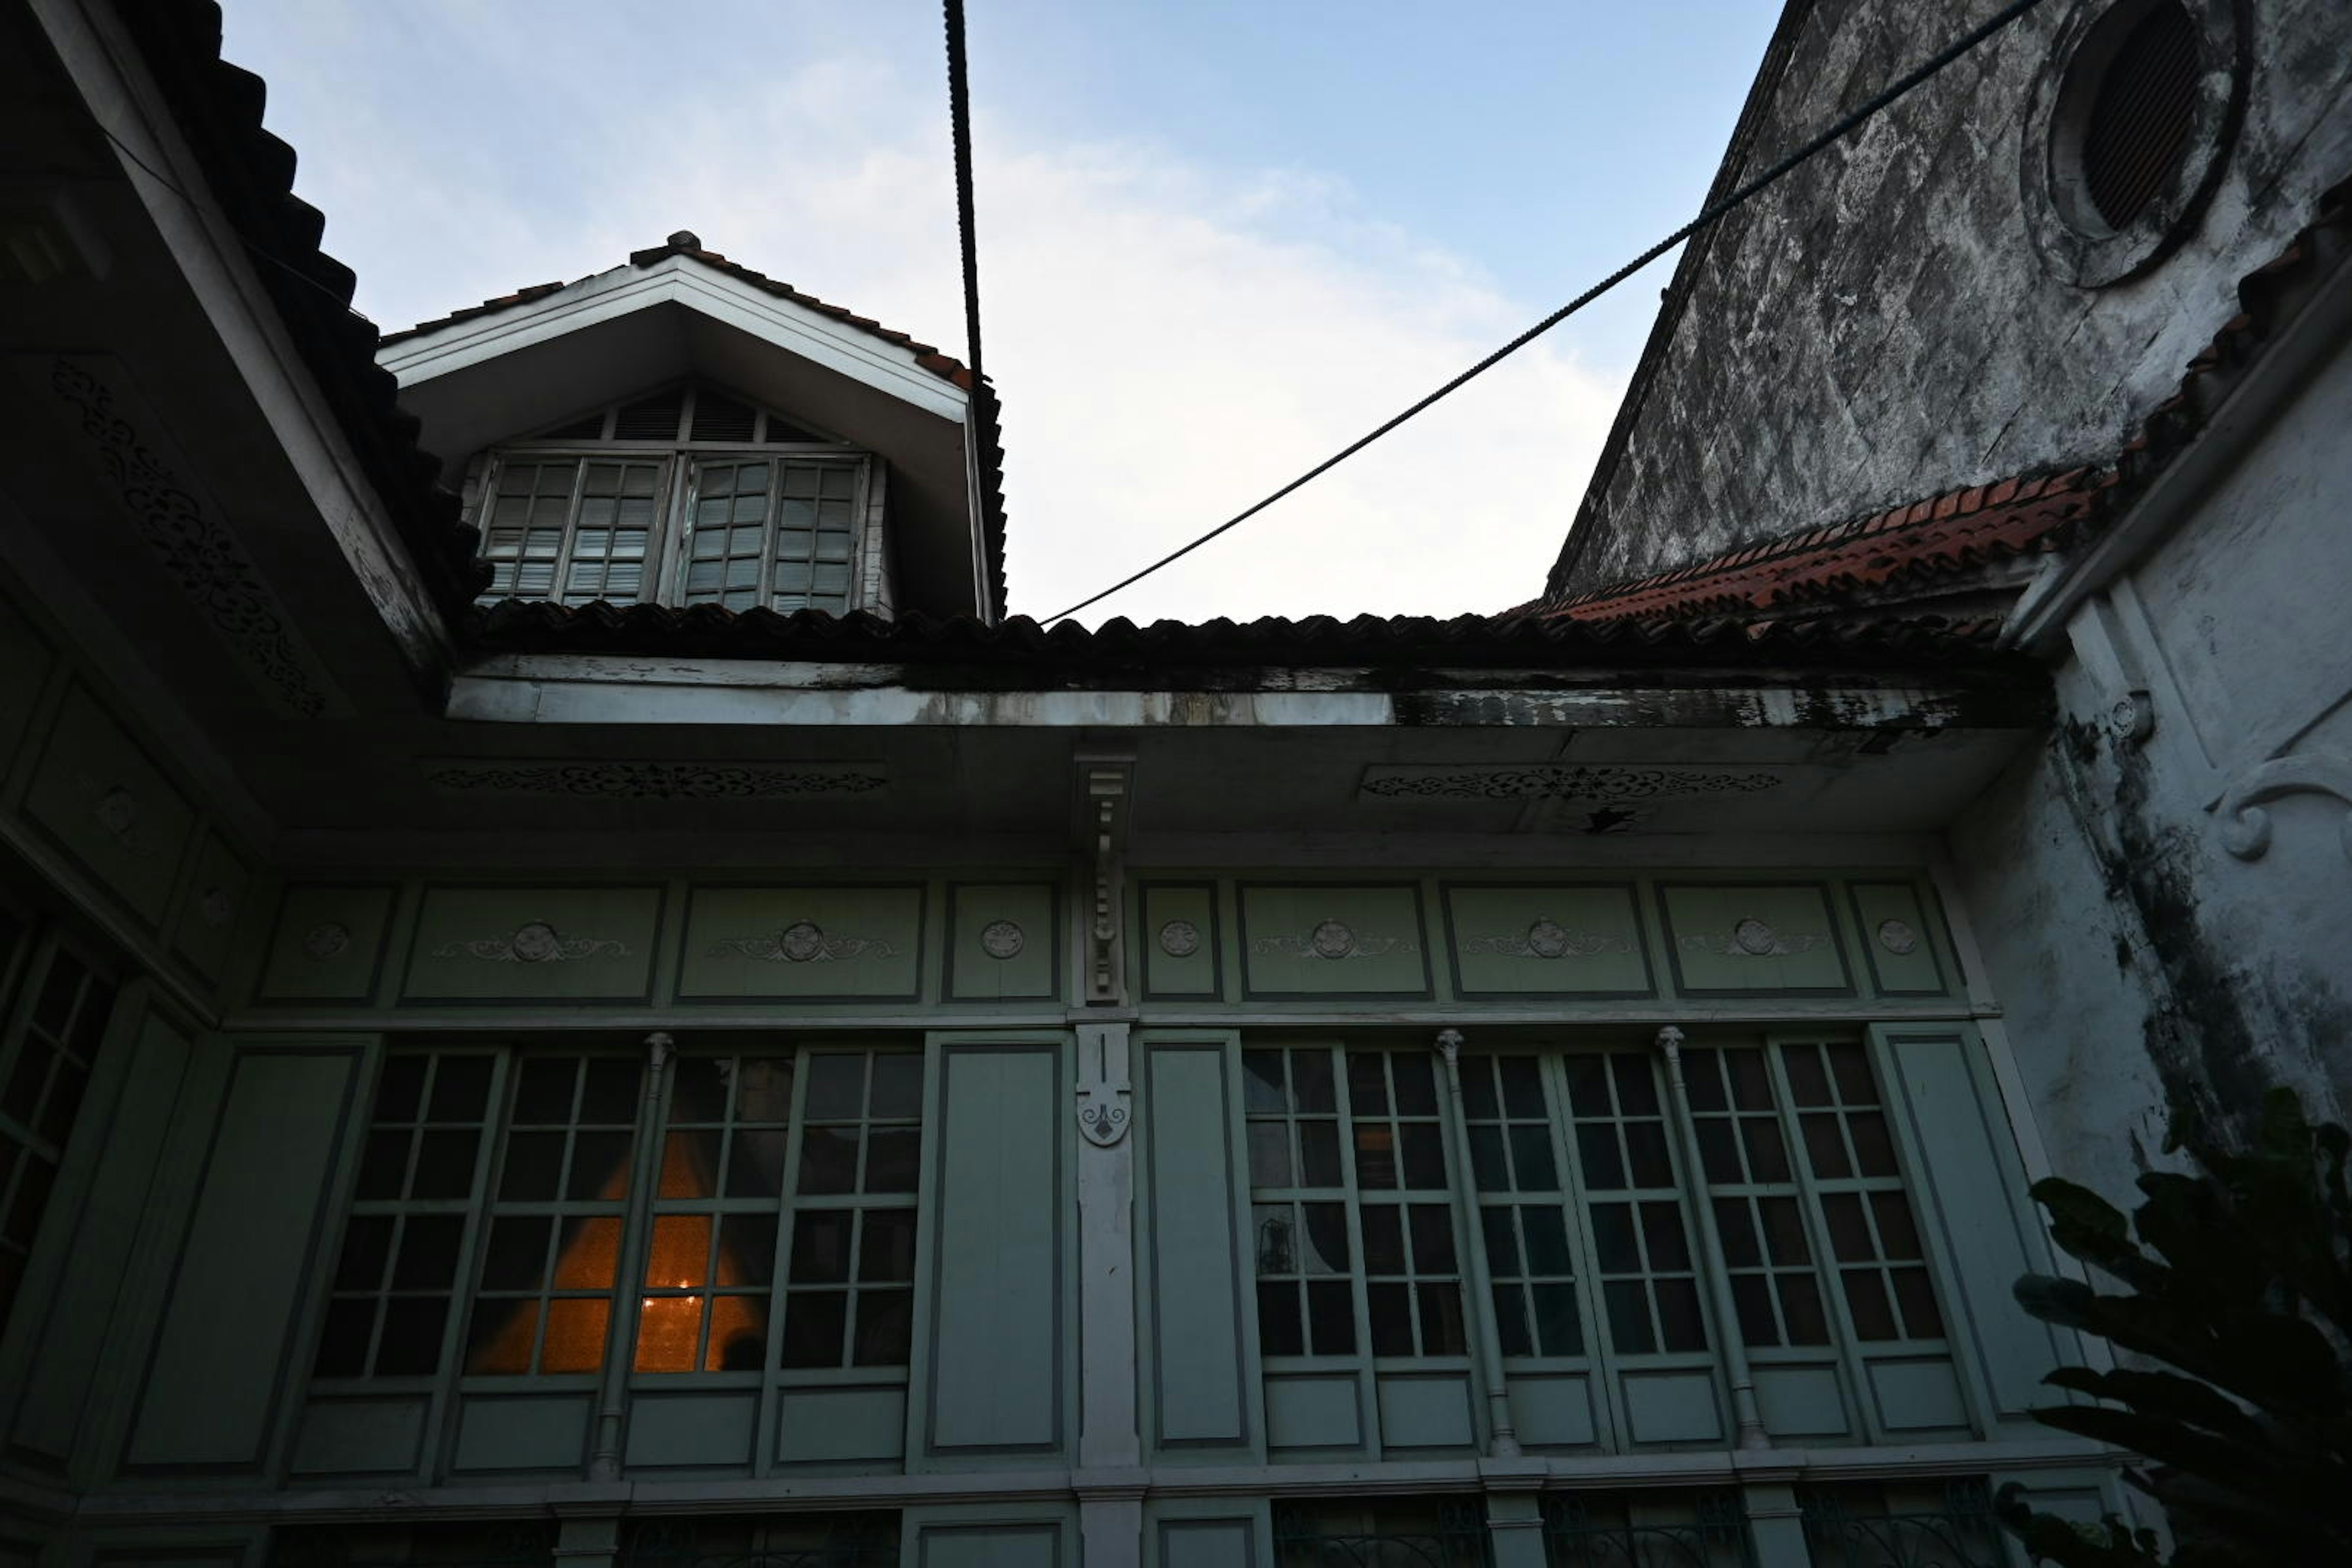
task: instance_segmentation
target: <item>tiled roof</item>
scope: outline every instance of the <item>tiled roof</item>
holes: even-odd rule
[[[1916,617],[1855,626],[1813,623],[1751,626],[1729,620],[1646,626],[1507,616],[1305,618],[1138,625],[1118,617],[1090,630],[1071,620],[1045,627],[1023,616],[990,626],[971,617],[835,616],[825,613],[596,604],[571,608],[545,601],[507,600],[481,611],[469,641],[477,653],[659,654],[697,658],[906,662],[1014,667],[1026,680],[1067,666],[1117,671],[1148,687],[1175,668],[1262,666],[1486,667],[1702,670],[1723,666],[1892,670],[1906,668],[2030,672],[2033,668],[1993,648],[1998,621]]]
[[[1607,587],[1536,609],[1538,617],[1591,622],[1677,619],[1701,616],[1757,616],[1875,588],[1897,589],[1907,584],[1955,574],[1992,560],[2055,548],[2096,510],[2103,491],[2117,482],[2115,471],[2080,468],[2063,473],[1974,487],[1765,543],[1747,546],[1641,579]]]
[[[2190,362],[2176,393],[2152,411],[2132,440],[2102,464],[1959,489],[1855,520],[1729,551],[1676,568],[1560,600],[1520,605],[1504,616],[1587,624],[1738,616],[1757,627],[1794,616],[1862,603],[1899,615],[1904,600],[2002,559],[2066,548],[2105,520],[2118,515],[2205,426],[2273,335],[2291,327],[2319,286],[2339,268],[2352,263],[2352,178],[2323,192],[2314,219],[2277,256],[2242,279],[2237,288],[2242,309]]]
[[[396,380],[375,363],[377,327],[350,308],[355,275],[319,248],[324,216],[290,193],[297,163],[293,150],[262,127],[266,89],[260,78],[220,59],[221,10],[212,0],[151,0],[117,9],[204,171],[205,183],[243,240],[269,259],[254,268],[373,487],[381,497],[436,601],[455,624],[488,582],[488,568],[477,563],[478,535],[461,521],[459,498],[437,483],[441,464],[417,447],[418,422],[399,408]]]
[[[1005,525],[1000,404],[992,383],[975,387],[970,368],[932,345],[816,297],[703,247],[695,234],[681,230],[659,246],[632,252],[626,265],[644,269],[671,257],[685,258],[912,353],[919,366],[973,395],[974,429],[981,467],[981,512],[990,562],[992,606],[1001,616],[1005,603]],[[551,296],[572,285],[552,282],[531,285],[383,336],[381,343],[393,344],[462,322],[505,311]]]

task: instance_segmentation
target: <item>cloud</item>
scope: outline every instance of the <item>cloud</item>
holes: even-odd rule
[[[1206,167],[1150,142],[1049,140],[1025,128],[1016,104],[982,116],[975,129],[986,363],[1004,399],[1012,598],[1016,612],[1055,612],[1224,519],[1371,427],[1523,328],[1545,306],[1501,297],[1472,261],[1382,220],[1361,194],[1312,169]],[[362,308],[393,327],[525,284],[598,271],[682,225],[737,259],[958,352],[962,322],[941,94],[887,58],[839,41],[777,70],[772,60],[707,62],[693,91],[641,107],[612,81],[613,37],[499,24],[500,10],[465,13],[473,61],[530,59],[528,72],[484,68],[436,102],[387,85],[407,48],[447,56],[426,24],[388,41],[341,18],[310,26],[290,6],[292,34],[231,35],[231,55],[272,80],[271,125],[302,152],[300,189],[330,216],[329,247],[360,272]],[[1088,612],[1082,619],[1490,612],[1535,595],[1569,522],[1624,381],[1546,340],[1225,538]],[[660,79],[657,58],[635,61],[633,79]]]

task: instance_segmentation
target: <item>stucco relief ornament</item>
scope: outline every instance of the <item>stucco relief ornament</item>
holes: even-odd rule
[[[141,809],[137,797],[127,788],[119,784],[109,786],[86,775],[79,775],[78,781],[83,798],[89,804],[90,815],[99,826],[123,849],[141,858],[151,858],[155,851],[138,826]]]
[[[1124,1136],[1130,1120],[1130,1109],[1118,1098],[1125,1090],[1108,1084],[1087,1086],[1081,1089],[1078,1118],[1082,1133],[1090,1142],[1102,1147],[1114,1146]]]
[[[1417,952],[1411,941],[1398,937],[1360,935],[1341,920],[1330,919],[1318,922],[1306,937],[1286,935],[1254,939],[1251,944],[1253,953],[1328,961],[1339,961],[1376,957],[1392,952]]]
[[[1605,952],[1631,952],[1632,942],[1622,935],[1571,930],[1544,916],[1532,922],[1523,936],[1500,935],[1467,938],[1461,944],[1462,952],[1468,954],[1495,954],[1551,961],[1570,957],[1591,957]]]
[[[2271,846],[2273,831],[2267,803],[2295,795],[2325,795],[2352,808],[2352,754],[2331,751],[2315,751],[2275,758],[2251,770],[2231,785],[2215,807],[2222,847],[2236,858],[2251,861],[2263,858]],[[2339,826],[2339,837],[2347,858],[2352,858],[2352,811],[2347,813]]]
[[[1166,921],[1158,931],[1158,943],[1162,952],[1172,958],[1181,959],[1191,957],[1199,951],[1202,944],[1202,933],[1195,923],[1187,920],[1176,919]]]
[[[436,958],[468,957],[489,962],[540,963],[577,961],[601,955],[628,956],[627,945],[614,939],[564,938],[549,922],[526,922],[507,936],[448,942],[433,951]]]
[[[225,889],[215,886],[205,889],[197,900],[197,913],[206,926],[215,929],[226,925],[234,912],[234,900]]]
[[[350,949],[352,934],[348,927],[339,922],[329,921],[314,926],[304,936],[302,945],[306,953],[315,962],[329,962]]]
[[[816,922],[798,920],[772,935],[719,940],[708,951],[708,956],[719,957],[733,955],[768,963],[799,963],[844,961],[861,957],[880,958],[895,957],[897,950],[887,942],[877,939],[829,936]]]
[[[1881,946],[1890,952],[1899,956],[1909,954],[1916,949],[1919,941],[1917,931],[1906,921],[1891,918],[1881,921],[1874,935]]]
[[[1768,923],[1752,916],[1737,921],[1727,937],[1709,933],[1696,933],[1680,938],[1680,945],[1686,950],[1705,951],[1730,958],[1759,958],[1791,956],[1828,945],[1830,938],[1821,933],[1781,934]]]
[[[1006,961],[1017,956],[1025,945],[1025,935],[1017,923],[1008,920],[997,920],[987,924],[980,933],[980,943],[984,952],[994,960]]]

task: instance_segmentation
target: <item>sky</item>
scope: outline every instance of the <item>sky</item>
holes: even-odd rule
[[[983,349],[1003,403],[1011,609],[1045,618],[1213,527],[1408,405],[1688,219],[1702,201],[1779,11],[1777,0],[1461,0],[1443,9],[1384,0],[967,0]],[[226,0],[225,57],[266,79],[268,127],[298,151],[297,193],[326,214],[325,248],[358,272],[357,306],[388,331],[529,284],[583,278],[687,227],[713,250],[961,356],[963,335],[940,10],[918,0]],[[1421,418],[1195,554],[1088,610],[1080,620],[1490,613],[1535,596],[1565,534],[1673,267],[1670,256]]]

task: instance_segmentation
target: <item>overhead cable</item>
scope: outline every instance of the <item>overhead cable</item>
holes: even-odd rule
[[[1384,437],[1528,344],[1685,240],[1708,227],[1967,54],[1971,48],[2037,6],[2042,0],[2016,0],[1801,146],[1796,151],[1561,307],[1415,403],[1227,521],[1123,579],[1046,619],[1049,623],[1065,619],[1135,584],[1229,531]]]

